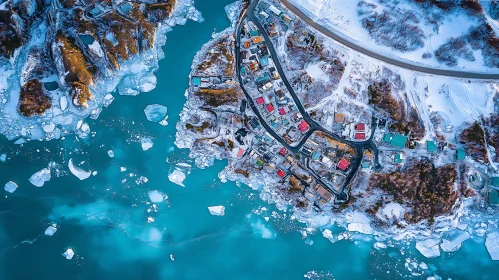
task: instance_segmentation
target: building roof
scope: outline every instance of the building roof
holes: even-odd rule
[[[298,126],[298,129],[303,133],[307,131],[308,131],[309,127],[308,123],[304,120],[302,120]]]
[[[359,131],[364,131],[365,129],[365,124],[363,123],[359,123],[355,125],[355,129]]]
[[[278,16],[281,15],[282,12],[277,8],[273,5],[270,5],[269,9],[275,14]]]
[[[266,108],[268,112],[272,112],[274,110],[274,106],[273,108],[272,104],[268,104],[267,103]]]
[[[285,177],[286,173],[281,169],[278,169],[277,174],[278,176],[282,178]]]
[[[201,84],[201,78],[199,77],[193,77],[191,81],[194,86],[200,86]]]
[[[254,30],[252,30],[249,32],[250,36],[255,37],[253,36],[258,36],[260,34],[258,29]]]
[[[392,134],[385,134],[383,140],[385,143],[391,143],[391,140],[393,136]]]
[[[260,63],[262,66],[266,66],[270,63],[269,62],[268,56],[265,56],[260,59]]]
[[[288,154],[288,150],[284,147],[282,147],[279,152],[281,155],[286,156]]]
[[[249,48],[251,46],[251,42],[249,41],[244,41],[243,45],[245,49],[246,48]]]
[[[327,201],[328,201],[332,198],[332,194],[321,185],[319,185],[314,188],[317,193],[324,199]]]
[[[365,138],[365,133],[363,132],[357,132],[355,135],[355,139],[358,140],[364,140]]]
[[[279,109],[279,113],[282,115],[285,115],[286,113],[285,109],[282,107]]]
[[[456,160],[463,160],[465,157],[465,153],[463,149],[460,148],[456,150]]]
[[[237,156],[238,157],[240,157],[244,154],[245,150],[241,148],[240,148],[238,153]]]
[[[318,160],[321,154],[321,152],[319,151],[314,151],[312,154],[311,158],[314,160]]]
[[[407,141],[407,137],[403,135],[400,134],[396,134],[392,136],[390,144],[397,147],[402,149],[403,148],[405,147]]]
[[[251,38],[253,43],[256,44],[257,44],[263,41],[263,40],[262,36],[255,36],[257,37],[253,37]]]
[[[345,116],[344,114],[336,113],[334,116],[334,121],[339,123],[343,123],[345,120]]]
[[[488,192],[488,201],[490,205],[499,205],[499,190],[495,189],[489,189]]]
[[[261,105],[262,104],[264,103],[264,98],[262,97],[258,97],[256,100],[257,104]]]
[[[435,152],[437,150],[437,146],[434,141],[427,141],[426,145],[428,153],[429,152]]]
[[[347,170],[350,164],[351,163],[347,160],[343,158],[338,162],[338,163],[337,167],[342,170],[344,171]]]
[[[394,161],[399,164],[402,163],[403,159],[402,155],[400,153],[396,153],[394,156]]]
[[[490,185],[495,187],[499,187],[499,177],[491,177],[490,180]]]

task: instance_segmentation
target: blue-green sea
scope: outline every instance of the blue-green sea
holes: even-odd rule
[[[115,100],[96,120],[87,120],[96,135],[84,141],[73,136],[49,142],[32,141],[20,146],[1,138],[0,153],[8,153],[9,161],[0,164],[0,186],[11,180],[20,186],[14,194],[3,192],[0,198],[0,279],[274,279],[303,279],[306,273],[313,279],[425,279],[436,274],[444,279],[499,279],[499,263],[491,261],[482,240],[466,240],[459,252],[442,254],[436,259],[427,259],[414,249],[414,244],[378,250],[373,248],[374,239],[369,236],[356,241],[340,241],[333,244],[318,231],[303,238],[300,232],[306,226],[288,218],[291,214],[280,212],[260,199],[257,192],[233,182],[221,183],[217,176],[227,163],[220,160],[207,169],[192,168],[182,187],[168,181],[168,175],[177,163],[194,164],[188,157],[189,151],[174,147],[176,121],[184,103],[191,63],[196,52],[209,40],[215,28],[219,32],[230,25],[223,9],[231,0],[198,0],[194,3],[206,20],[202,23],[188,21],[185,26],[177,26],[169,33],[164,52],[166,56],[160,63],[156,90],[133,97],[115,94]],[[46,167],[51,160],[62,165],[59,169],[68,171],[67,162],[71,157],[77,164],[85,160],[85,166],[99,174],[82,181],[69,173],[52,179],[39,189],[27,180],[32,174]],[[149,103],[168,106],[169,126],[163,126],[146,120],[143,110]],[[414,277],[405,266],[407,258],[426,263],[430,268],[426,274]],[[152,190],[157,190],[167,195],[169,199],[153,208],[147,192]],[[225,216],[210,216],[207,206],[226,205]],[[153,139],[154,147],[143,152],[139,140],[141,136]],[[54,236],[45,236],[44,231],[54,221],[59,227]],[[71,261],[61,255],[70,246],[76,254]],[[135,182],[141,175],[149,179],[144,185]],[[263,207],[269,210],[258,216],[252,212]],[[116,157],[110,158],[106,152],[112,148]],[[148,224],[148,216],[156,220]]]

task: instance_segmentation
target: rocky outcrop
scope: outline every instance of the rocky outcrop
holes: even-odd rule
[[[430,161],[415,161],[409,165],[406,169],[400,172],[394,172],[386,174],[375,173],[370,179],[370,188],[379,188],[393,195],[394,200],[402,202],[412,209],[404,217],[407,222],[416,223],[427,219],[431,222],[436,217],[450,212],[461,194],[459,191],[454,190],[454,186],[457,180],[457,171],[455,165],[448,165],[436,168]]]
[[[16,49],[22,46],[23,42],[23,39],[20,31],[17,27],[14,17],[14,13],[10,10],[8,11],[0,11],[0,56],[8,58],[12,57]]]
[[[86,85],[81,83],[77,81],[74,81],[72,85],[72,93],[71,95],[72,101],[75,106],[88,107],[87,101],[92,100],[93,96],[89,89]]]
[[[51,107],[51,99],[48,97],[43,88],[43,84],[38,80],[34,79],[27,82],[21,89],[19,102],[18,107],[19,112],[23,115],[27,117],[38,115],[42,115],[47,109]]]
[[[485,134],[483,129],[479,122],[475,122],[469,127],[463,131],[459,137],[460,142],[466,145],[468,154],[475,160],[480,162],[489,163],[487,152],[485,141]]]

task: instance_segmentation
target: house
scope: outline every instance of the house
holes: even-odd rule
[[[298,126],[298,128],[300,131],[300,132],[304,133],[308,131],[309,129],[310,128],[308,123],[304,120],[302,120]]]
[[[365,131],[365,124],[363,123],[359,123],[355,125],[355,130],[358,131]]]
[[[365,133],[363,132],[356,132],[355,135],[355,139],[358,140],[365,140],[366,136],[365,138]]]
[[[99,6],[95,6],[92,10],[90,10],[89,14],[93,17],[97,17],[101,15],[103,12],[100,7],[100,4]]]
[[[351,163],[347,160],[343,158],[338,162],[337,168],[338,167],[340,170],[345,171],[349,168],[350,164]]]
[[[244,41],[243,44],[244,48],[250,48],[251,46],[251,42],[249,41]]]
[[[332,194],[321,185],[317,184],[313,189],[317,194],[327,202],[328,201],[332,198]]]
[[[487,192],[487,196],[489,205],[495,206],[499,205],[499,190],[494,188],[489,188]]]
[[[270,113],[274,111],[274,108],[272,104],[267,104],[266,106],[266,110]]]
[[[264,11],[261,11],[259,14],[265,19],[267,20],[267,19],[271,16]]]
[[[263,41],[263,37],[261,36],[255,36],[257,37],[252,37],[251,39],[253,43],[254,44],[258,44],[262,42]]]
[[[260,35],[260,33],[258,29],[253,29],[255,30],[251,30],[249,33],[251,37],[255,37]]]
[[[269,9],[271,9],[269,10],[277,16],[279,16],[283,13],[280,10],[273,5],[270,5]]]
[[[465,153],[463,149],[461,148],[457,149],[456,150],[455,160],[464,160],[465,158]]]
[[[395,153],[393,157],[393,159],[394,163],[399,164],[401,164],[403,162],[403,158],[404,158],[402,153]]]
[[[280,108],[279,109],[279,114],[282,115],[286,115],[286,112],[284,108],[282,107]]]
[[[287,175],[286,174],[282,169],[278,169],[277,174],[279,177],[283,178]]]
[[[268,56],[265,56],[261,58],[260,61],[260,65],[264,67],[268,65],[269,64],[269,60]]]
[[[242,157],[244,154],[245,150],[241,148],[240,148],[238,152],[237,157]]]
[[[132,9],[132,7],[130,3],[128,2],[126,2],[124,3],[119,6],[122,12],[127,13]]]
[[[262,105],[264,102],[264,98],[262,97],[258,97],[256,100],[256,101],[258,105]]]
[[[282,18],[285,22],[289,24],[292,20],[289,16],[283,14],[282,17]]]
[[[397,134],[385,134],[383,141],[392,145],[398,148],[403,149],[405,146],[407,142],[407,137],[403,135]]]
[[[490,186],[495,187],[497,187],[499,190],[499,177],[491,177],[490,180]]]
[[[281,156],[286,156],[288,154],[288,150],[284,147],[282,147],[279,152],[279,154],[283,155]]]
[[[301,151],[305,156],[310,157],[312,155],[312,151],[307,148],[303,147],[301,150]]]
[[[345,120],[345,116],[344,114],[336,113],[334,116],[334,122],[339,123],[343,123]]]
[[[321,152],[319,151],[314,151],[312,154],[311,159],[314,160],[319,160],[320,156],[321,156]]]
[[[192,77],[191,81],[193,86],[199,87],[201,84],[201,77]]]
[[[430,141],[430,140],[426,142],[426,147],[428,152],[433,153],[437,150],[437,146],[434,141]]]

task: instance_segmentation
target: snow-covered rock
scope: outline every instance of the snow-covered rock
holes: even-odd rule
[[[439,246],[440,240],[438,239],[427,239],[425,240],[416,242],[416,249],[424,256],[428,258],[432,258],[440,256],[440,251]]]
[[[151,121],[152,122],[160,122],[166,118],[167,114],[167,107],[157,104],[152,104],[147,106],[144,110],[147,120]]]
[[[68,166],[71,173],[79,179],[82,180],[84,180],[90,177],[92,173],[91,171],[86,171],[82,169],[75,166],[74,165],[72,161],[72,159],[71,158],[68,162]]]
[[[154,203],[160,203],[164,201],[165,197],[162,193],[156,190],[152,190],[154,191],[149,191],[148,194],[150,201]]]
[[[170,181],[179,185],[183,187],[185,187],[183,183],[184,179],[185,181],[186,176],[181,170],[177,169],[176,169],[171,173],[170,173],[168,177]]]
[[[67,260],[71,260],[72,259],[74,255],[74,251],[70,248],[69,248],[62,254]]]
[[[55,224],[53,224],[48,227],[47,228],[44,233],[47,236],[52,236],[56,233],[57,229],[57,225]]]
[[[487,249],[490,255],[492,260],[499,260],[499,232],[492,232],[487,235],[485,243]]]
[[[43,186],[45,182],[49,181],[51,178],[51,173],[49,168],[45,168],[41,170],[32,175],[29,179],[29,180],[33,185],[37,187],[41,187]]]
[[[208,209],[211,215],[220,216],[224,216],[225,212],[225,207],[223,206],[209,206]]]
[[[145,137],[141,139],[141,146],[144,152],[145,151],[146,151],[153,147],[153,143],[151,139],[146,137]]]
[[[18,187],[18,185],[14,182],[12,181],[10,181],[6,183],[4,188],[5,190],[6,191],[10,193],[14,193]]]

